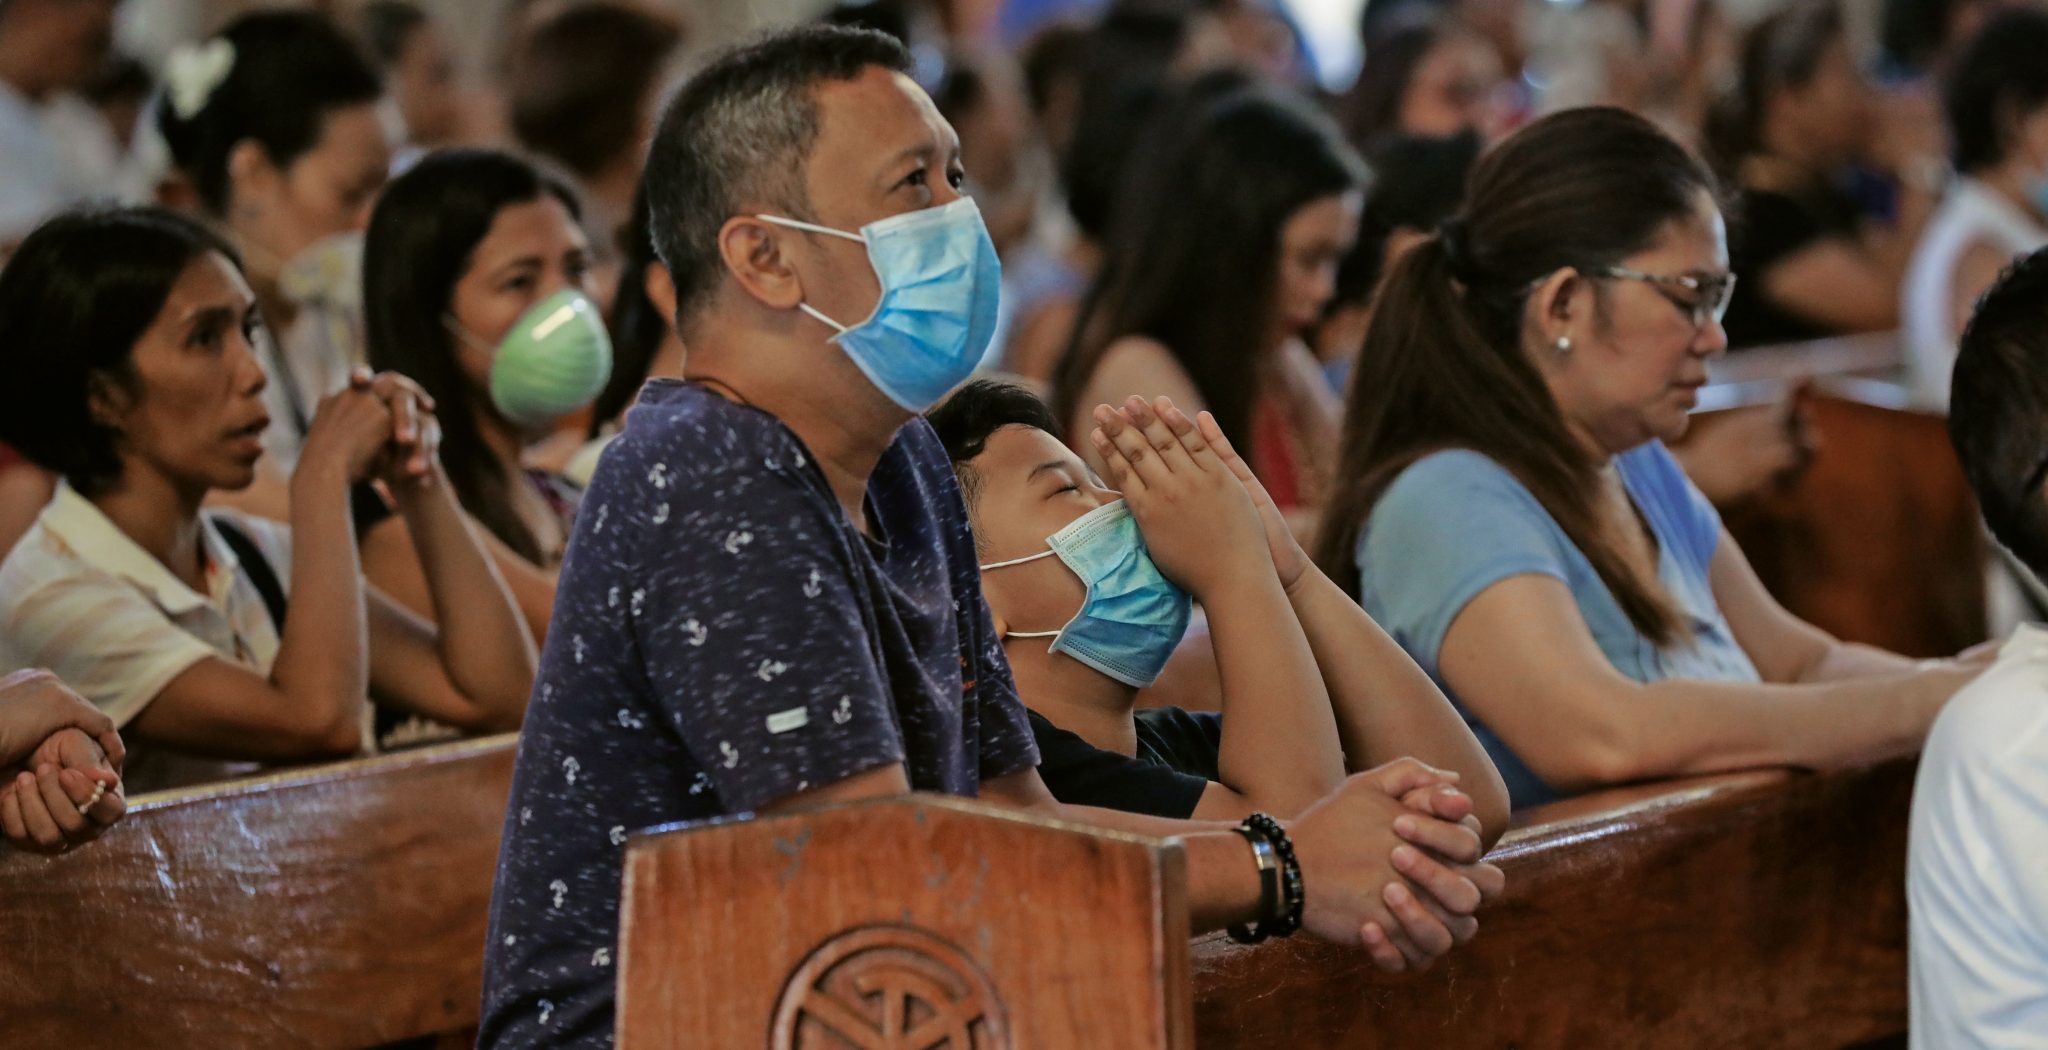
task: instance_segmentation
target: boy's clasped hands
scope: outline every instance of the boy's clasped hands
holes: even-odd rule
[[[1290,825],[1308,891],[1305,925],[1322,938],[1363,945],[1383,970],[1420,969],[1477,933],[1477,908],[1504,890],[1502,871],[1484,862],[1472,800],[1457,788],[1457,775],[1408,758],[1355,774],[1331,795],[1299,815]],[[1149,402],[1134,396],[1119,407],[1097,406],[1091,439],[1115,486],[1127,502],[1155,564],[1207,608],[1227,603],[1237,588],[1277,579],[1289,594],[1313,567],[1277,507],[1208,413],[1191,420],[1165,397]]]

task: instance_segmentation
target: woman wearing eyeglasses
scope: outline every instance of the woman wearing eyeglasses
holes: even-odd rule
[[[1946,698],[1976,672],[1959,661],[1927,665],[1835,639],[1789,614],[1767,594],[1712,509],[1663,446],[1683,434],[1709,359],[1727,348],[1720,321],[1734,283],[1712,179],[1696,159],[1641,118],[1611,108],[1570,110],[1529,125],[1486,156],[1471,176],[1462,215],[1399,261],[1382,293],[1352,384],[1336,486],[1319,552],[1322,564],[1458,703],[1522,807],[1611,783],[1764,765],[1840,766],[1914,751]]]

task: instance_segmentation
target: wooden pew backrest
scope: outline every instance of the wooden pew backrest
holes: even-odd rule
[[[467,1029],[477,1023],[486,917],[516,741],[509,736],[139,798],[123,823],[87,847],[50,859],[0,849],[0,1022],[10,1046],[354,1048]]]
[[[1184,860],[1178,846],[1030,818],[973,801],[920,795],[826,807],[742,822],[721,822],[638,836],[628,847],[620,952],[618,1050],[764,1046],[776,1050],[836,1047],[947,1047],[952,1050],[1100,1047],[1122,1050],[1190,1050]]]
[[[1531,811],[1492,855],[1508,874],[1507,897],[1482,914],[1479,938],[1421,978],[1383,976],[1358,953],[1300,939],[1248,948],[1215,936],[1195,944],[1196,1022],[1203,1050],[1346,1047],[1384,1045],[1533,1050],[1598,1047],[1835,1049],[1903,1033],[1906,1009],[1904,855],[1912,766],[1904,762],[1824,776],[1761,772],[1609,791]]]
[[[1978,508],[1950,444],[1943,414],[1916,402],[1910,390],[1894,377],[1904,364],[1892,334],[1880,334],[1742,351],[1713,363],[1714,385],[1704,390],[1693,427],[1701,433],[1717,425],[1724,412],[1777,402],[1792,381],[1814,378],[1811,413],[1821,447],[1807,471],[1788,487],[1724,512],[1725,522],[1766,587],[1789,611],[1837,636],[1921,658],[1951,655],[1986,638],[1985,544]]]

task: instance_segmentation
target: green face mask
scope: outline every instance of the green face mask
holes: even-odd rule
[[[495,349],[489,376],[489,392],[494,405],[506,419],[523,427],[542,427],[591,404],[609,380],[613,357],[610,340],[596,305],[579,291],[565,288],[533,305],[517,320]],[[474,345],[477,341],[458,327],[457,331]]]

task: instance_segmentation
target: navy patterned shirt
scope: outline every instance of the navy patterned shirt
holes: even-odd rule
[[[1039,756],[980,591],[973,541],[948,457],[926,422],[909,421],[880,460],[867,487],[871,537],[853,527],[801,440],[772,416],[678,381],[651,382],[591,481],[563,564],[553,617],[517,759],[492,904],[480,1047],[601,1047],[611,1045],[623,848],[629,830],[740,812],[889,763],[903,762],[912,788],[972,796],[980,780],[1032,768]]]

